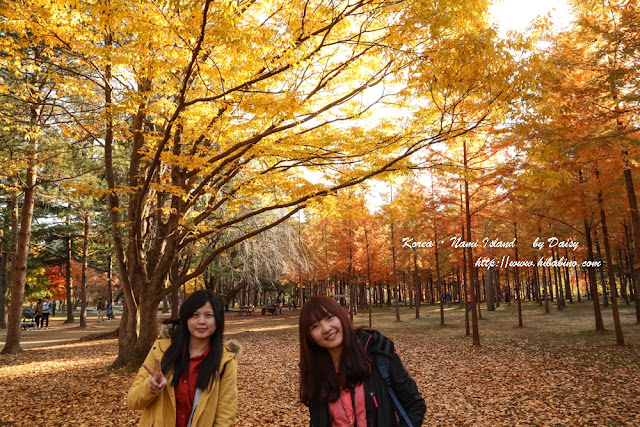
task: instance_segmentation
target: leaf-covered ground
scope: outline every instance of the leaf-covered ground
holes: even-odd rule
[[[473,348],[464,333],[464,312],[455,306],[446,312],[447,327],[440,328],[437,307],[423,307],[420,319],[415,319],[414,310],[404,309],[401,323],[395,323],[392,310],[374,311],[372,324],[394,340],[406,365],[427,401],[426,425],[478,425],[503,426],[526,425],[554,426],[575,425],[640,425],[640,329],[633,316],[633,307],[622,307],[626,347],[616,347],[609,308],[603,312],[608,332],[598,334],[591,332],[593,321],[588,302],[571,306],[566,310],[545,315],[540,308],[532,304],[525,305],[525,329],[517,328],[515,305],[491,313],[483,312],[485,319],[480,321],[482,348]],[[140,413],[126,408],[126,393],[135,374],[105,370],[117,355],[117,341],[109,340],[54,344],[66,331],[53,325],[50,330],[37,332],[51,337],[52,346],[30,348],[17,356],[0,355],[0,425],[70,425],[137,425]],[[308,424],[307,409],[297,402],[297,312],[282,315],[239,317],[233,313],[227,319],[227,336],[243,345],[238,377],[239,397],[238,426],[300,426]],[[368,316],[364,313],[356,317],[356,325],[368,324]]]

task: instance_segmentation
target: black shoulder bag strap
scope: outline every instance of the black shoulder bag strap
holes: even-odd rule
[[[388,391],[390,395],[393,400],[397,410],[403,418],[409,427],[414,427],[408,416],[399,401],[392,388],[391,383],[389,364],[388,357],[384,355],[379,354],[375,356],[378,369],[380,373],[386,382]]]

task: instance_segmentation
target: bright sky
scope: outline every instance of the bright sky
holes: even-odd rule
[[[501,33],[505,33],[510,30],[523,31],[536,16],[551,13],[551,19],[555,26],[564,27],[569,26],[571,19],[570,8],[565,0],[496,0],[490,10],[498,26]]]

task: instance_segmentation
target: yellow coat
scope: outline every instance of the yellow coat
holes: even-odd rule
[[[234,353],[230,347],[224,346],[221,361],[224,373],[221,379],[219,377],[220,369],[211,388],[202,390],[194,415],[192,427],[226,427],[233,426],[237,409],[237,361]],[[144,411],[140,420],[140,426],[169,427],[175,427],[176,421],[176,403],[171,373],[167,377],[167,386],[159,391],[154,391],[149,388],[148,383],[150,375],[145,368],[141,367],[128,393],[128,404],[131,409]],[[145,362],[150,368],[155,369],[155,358],[161,359],[171,342],[170,338],[156,340],[146,358]]]

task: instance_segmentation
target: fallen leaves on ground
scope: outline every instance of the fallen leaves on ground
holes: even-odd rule
[[[426,425],[548,426],[557,425],[640,425],[640,357],[637,346],[604,346],[584,340],[573,341],[566,338],[557,340],[515,339],[487,339],[481,348],[474,349],[459,330],[430,328],[424,329],[408,324],[402,328],[383,331],[393,339],[407,368],[415,379],[427,403]],[[141,413],[127,409],[126,394],[135,374],[105,371],[117,354],[117,340],[103,340],[28,350],[18,355],[0,355],[0,425],[118,426],[137,425]],[[256,317],[228,321],[228,337],[242,344],[238,376],[239,404],[237,426],[308,426],[308,410],[298,402],[298,341],[295,320],[290,317]]]

